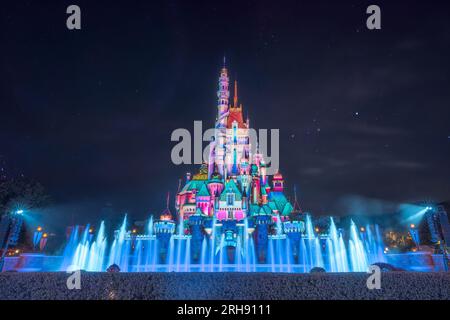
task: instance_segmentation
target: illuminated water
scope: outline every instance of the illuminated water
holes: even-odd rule
[[[306,217],[304,231],[298,239],[292,239],[285,235],[280,221],[275,224],[274,233],[268,237],[266,255],[261,258],[257,255],[254,236],[249,232],[248,221],[244,220],[242,232],[237,236],[237,240],[231,245],[226,235],[212,227],[210,234],[205,234],[197,246],[197,250],[195,254],[192,236],[183,234],[183,229],[178,227],[173,235],[169,235],[166,250],[155,232],[153,218],[151,218],[144,235],[135,235],[127,230],[127,217],[125,216],[121,226],[115,233],[112,243],[108,243],[105,233],[105,225],[102,221],[95,238],[87,226],[81,235],[76,227],[69,239],[65,249],[61,270],[72,268],[90,271],[105,271],[108,266],[115,264],[119,266],[122,272],[299,272],[308,272],[315,267],[323,268],[329,272],[366,272],[371,263],[384,261],[381,242],[378,227],[366,226],[366,232],[361,232],[352,221],[347,234],[337,227],[331,218],[328,233],[315,234],[315,229],[310,217]]]

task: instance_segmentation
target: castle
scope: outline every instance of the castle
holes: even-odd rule
[[[144,234],[127,230],[127,216],[123,221],[120,229],[116,230],[111,246],[107,246],[104,222],[100,227],[95,240],[89,240],[87,230],[79,240],[77,232],[73,232],[65,250],[61,271],[70,264],[90,271],[100,271],[114,264],[124,271],[176,271],[217,272],[230,271],[309,272],[312,268],[317,267],[336,272],[360,271],[365,272],[370,261],[382,261],[382,244],[377,230],[361,235],[353,221],[348,232],[338,229],[331,218],[328,232],[315,229],[310,216],[302,213],[296,199],[292,204],[286,196],[283,176],[278,171],[272,176],[268,174],[270,168],[251,138],[251,130],[248,119],[244,120],[242,105],[238,102],[237,82],[234,82],[234,98],[230,104],[230,80],[225,65],[220,72],[217,95],[218,99],[216,123],[209,147],[209,156],[196,174],[187,173],[185,184],[179,187],[175,201],[175,215],[169,210],[169,197],[166,210],[156,220],[151,216]]]
[[[217,95],[218,100],[214,136],[210,144],[210,155],[208,161],[202,164],[198,173],[192,175],[187,172],[185,184],[178,192],[176,196],[176,208],[178,219],[178,228],[185,235],[191,235],[195,245],[195,239],[199,239],[196,247],[200,246],[204,233],[217,237],[216,244],[221,243],[220,236],[225,235],[221,245],[229,247],[236,247],[239,238],[242,242],[248,235],[254,237],[256,246],[260,248],[266,248],[269,235],[280,236],[290,230],[298,234],[304,230],[304,222],[294,218],[299,216],[301,211],[296,200],[293,206],[284,193],[284,180],[282,174],[278,172],[270,179],[266,172],[266,165],[263,155],[257,152],[252,154],[251,142],[249,131],[249,119],[244,120],[242,104],[239,104],[237,82],[234,82],[234,98],[230,104],[230,79],[225,64],[220,72]],[[167,222],[174,219],[167,209],[155,226],[156,230],[162,231],[164,225],[174,230],[175,222],[173,226]],[[265,256],[264,251],[259,254]],[[170,230],[165,231],[170,234]]]

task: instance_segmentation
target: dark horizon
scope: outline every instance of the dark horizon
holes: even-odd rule
[[[449,4],[442,1],[427,3],[411,1],[377,2],[382,11],[382,30],[370,31],[365,27],[367,1],[286,2],[282,5],[263,1],[188,4],[182,1],[95,1],[76,1],[82,11],[82,30],[70,31],[65,27],[67,1],[40,1],[36,3],[17,1],[3,5],[0,92],[0,157],[11,174],[21,173],[42,183],[54,200],[52,206],[43,210],[43,219],[56,228],[71,223],[95,223],[111,214],[101,209],[109,202],[115,208],[110,219],[117,223],[127,211],[132,220],[141,220],[163,211],[167,192],[175,193],[179,182],[192,167],[172,165],[169,154],[175,143],[170,141],[171,132],[180,127],[193,131],[193,120],[203,120],[204,127],[213,125],[216,109],[217,78],[225,53],[232,81],[238,79],[240,100],[253,128],[280,128],[280,169],[287,183],[287,195],[293,196],[293,184],[297,186],[299,200],[304,210],[316,215],[374,214],[388,211],[405,202],[431,201],[440,202],[450,199],[450,111],[449,107],[450,33]]]

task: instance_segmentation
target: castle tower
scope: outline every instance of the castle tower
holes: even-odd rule
[[[227,173],[234,176],[238,174],[249,174],[250,142],[247,122],[243,119],[242,106],[238,100],[238,93],[237,80],[234,83],[234,93],[233,104],[229,109],[227,120],[227,140],[226,155],[225,157]]]
[[[225,57],[224,60],[224,64],[221,70],[219,78],[217,95],[218,99],[218,111],[217,120],[215,126],[215,133],[214,140],[211,144],[210,148],[211,152],[210,157],[210,162],[208,168],[208,176],[210,177],[214,169],[214,164],[216,164],[219,175],[226,176],[226,170],[224,170],[224,166],[226,147],[226,131],[227,119],[229,111],[229,99],[230,95],[229,88],[229,82],[228,71],[225,65]]]
[[[224,65],[221,70],[219,80],[219,85],[217,94],[218,100],[218,116],[217,123],[220,128],[225,128],[227,121],[226,117],[228,113],[229,99],[230,95],[229,86],[229,82],[228,71],[225,65],[225,57],[224,60]]]
[[[284,180],[282,174],[279,172],[277,172],[273,177],[272,181],[273,185],[273,186],[272,190],[275,192],[283,192],[284,190]]]

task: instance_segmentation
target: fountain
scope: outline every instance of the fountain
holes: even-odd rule
[[[95,272],[105,271],[108,265],[117,264],[122,272],[272,272],[301,273],[308,272],[315,267],[323,268],[329,272],[366,272],[371,263],[383,261],[382,246],[380,240],[378,227],[366,227],[367,234],[360,234],[355,223],[351,221],[348,240],[338,228],[331,217],[328,233],[315,234],[312,219],[308,214],[305,218],[305,227],[303,231],[298,230],[298,240],[288,236],[284,233],[281,222],[274,222],[274,234],[267,236],[267,260],[257,259],[254,228],[250,228],[248,218],[242,221],[242,232],[236,234],[237,240],[230,245],[230,238],[222,231],[223,225],[215,219],[211,220],[210,232],[201,233],[200,245],[197,252],[192,244],[194,240],[192,234],[184,234],[184,230],[179,223],[177,228],[157,228],[153,218],[150,218],[145,234],[140,235],[127,230],[127,216],[125,216],[119,229],[115,232],[113,241],[109,246],[105,232],[105,222],[101,223],[95,239],[87,226],[80,235],[79,228],[74,228],[66,245],[60,270],[79,269]],[[165,238],[161,236],[167,230],[175,230]],[[167,248],[165,254],[163,248]]]
[[[295,201],[292,205],[285,193],[283,175],[278,171],[271,173],[265,157],[256,146],[258,141],[252,141],[249,121],[243,120],[242,107],[238,102],[236,82],[234,105],[229,105],[229,80],[227,67],[220,69],[217,94],[218,99],[216,120],[214,124],[214,138],[210,143],[209,156],[195,174],[187,173],[184,184],[180,184],[174,201],[175,215],[171,215],[169,196],[166,209],[158,220],[151,218],[143,234],[127,231],[127,217],[115,233],[110,246],[105,239],[104,226],[100,228],[95,242],[87,230],[80,235],[77,229],[71,235],[65,250],[61,270],[66,270],[69,264],[90,271],[101,271],[115,263],[124,272],[143,271],[188,272],[192,271],[205,272],[254,271],[275,272],[307,272],[316,267],[325,269],[330,272],[344,272],[351,271],[366,272],[370,263],[383,261],[382,246],[377,229],[361,235],[354,223],[350,225],[348,235],[338,230],[332,218],[328,230],[315,230],[311,217],[302,213],[295,194]]]
[[[367,255],[357,231],[357,228],[353,221],[351,221],[350,233],[351,237],[349,241],[350,261],[351,261],[352,271],[366,272],[368,267]]]

